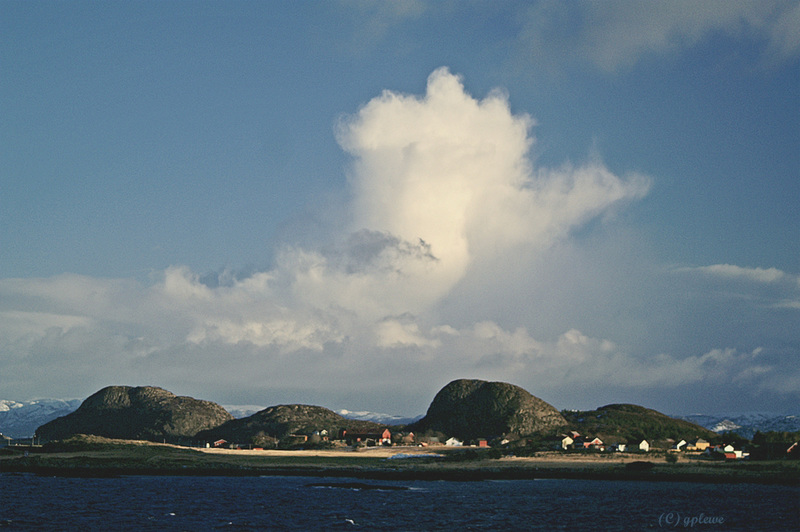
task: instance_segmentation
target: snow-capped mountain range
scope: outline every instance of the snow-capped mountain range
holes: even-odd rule
[[[30,438],[38,427],[51,420],[68,414],[79,407],[82,399],[38,399],[30,401],[19,402],[10,400],[0,400],[0,434],[13,438]],[[686,420],[704,427],[718,433],[735,432],[741,436],[750,439],[756,431],[800,432],[800,415],[784,415],[763,412],[720,415],[692,414],[672,417]],[[388,425],[406,425],[418,420],[424,416],[409,417],[366,411],[352,411],[340,408],[337,413],[349,419],[365,420]],[[225,409],[237,418],[247,417],[267,407],[257,405],[224,405]]]
[[[0,433],[11,438],[28,438],[34,435],[37,428],[47,422],[70,413],[79,407],[83,400],[79,399],[64,400],[60,399],[40,399],[23,402],[7,400],[0,400]]]
[[[368,411],[351,411],[344,409],[336,411],[338,414],[349,419],[370,421],[381,424],[392,425],[406,425],[417,421],[423,417],[422,415],[414,417],[405,417],[394,415],[370,412]]]
[[[253,405],[220,405],[227,411],[237,419],[244,418],[263,410],[268,407],[263,406]]]
[[[751,439],[756,431],[765,432],[773,431],[778,432],[793,432],[800,431],[800,415],[778,415],[773,413],[759,412],[732,414],[725,416],[714,416],[702,414],[694,414],[683,416],[674,416],[704,427],[717,433],[734,432],[747,439]]]
[[[370,421],[376,423],[388,425],[406,425],[414,422],[422,418],[422,415],[414,417],[406,417],[390,414],[378,413],[367,411],[352,411],[345,409],[334,410],[335,412],[348,419]],[[268,407],[253,405],[223,405],[224,408],[236,418],[240,418],[247,417]]]

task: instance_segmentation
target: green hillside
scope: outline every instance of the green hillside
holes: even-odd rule
[[[614,440],[631,442],[645,440],[652,441],[672,439],[677,440],[684,439],[688,441],[692,439],[701,438],[708,439],[717,436],[712,431],[684,420],[675,419],[654,410],[631,404],[610,404],[591,411],[563,411],[562,415],[566,418],[569,428],[585,435],[597,436],[606,441]]]

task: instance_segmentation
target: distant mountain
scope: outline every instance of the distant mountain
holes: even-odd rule
[[[31,401],[19,402],[8,400],[0,400],[0,434],[13,438],[28,438],[33,436],[39,426],[52,420],[70,413],[77,409],[81,402],[80,399],[63,400],[59,399],[39,399]]]
[[[680,418],[697,424],[719,434],[727,432],[734,432],[747,439],[751,439],[756,432],[793,432],[800,431],[800,415],[785,415],[770,413],[756,412],[754,413],[743,413],[723,415],[716,415],[694,414],[679,417]]]
[[[417,421],[423,417],[422,415],[411,417],[407,417],[389,414],[366,411],[352,411],[345,409],[341,409],[333,411],[343,417],[352,420],[370,421],[377,424],[398,426],[410,424]],[[250,405],[223,405],[223,407],[237,419],[245,418],[267,408],[266,406]]]
[[[229,412],[234,418],[238,419],[250,416],[251,415],[266,408],[265,406],[253,405],[222,405],[225,410]]]
[[[614,440],[631,443],[645,439],[649,441],[671,439],[678,440],[683,439],[688,440],[701,437],[706,438],[714,436],[713,432],[701,426],[685,420],[673,418],[657,411],[636,405],[628,404],[612,404],[590,411],[567,411],[563,412],[571,428],[584,435],[598,436],[607,443]]]
[[[280,441],[293,434],[309,434],[323,429],[333,433],[343,428],[353,432],[377,432],[386,426],[368,421],[348,419],[324,407],[309,405],[292,404],[272,406],[245,418],[231,420],[215,428],[197,433],[197,439],[208,441],[224,439],[230,442],[261,444],[259,440]]]
[[[76,434],[88,434],[110,438],[158,441],[175,441],[193,437],[197,432],[218,426],[234,418],[218,404],[189,397],[177,396],[166,390],[155,387],[110,386],[99,391],[88,398],[73,412],[44,424],[37,429],[37,433],[44,441],[63,439]]]
[[[368,411],[351,411],[344,409],[336,411],[339,415],[349,419],[368,421],[384,425],[391,425],[395,426],[408,425],[420,420],[423,416],[421,415],[413,417],[406,417],[388,414],[370,412]]]
[[[512,433],[523,435],[548,432],[566,425],[566,421],[556,408],[519,387],[505,382],[491,382],[480,380],[461,379],[450,382],[436,394],[425,416],[408,428],[421,432],[427,430],[439,432],[465,440],[496,437]]]

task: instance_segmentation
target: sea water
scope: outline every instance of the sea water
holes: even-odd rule
[[[557,479],[459,482],[453,481],[388,481],[308,477],[278,477],[123,476],[116,478],[74,478],[37,476],[30,474],[0,474],[3,495],[0,501],[0,530],[303,530],[324,529],[416,531],[435,530],[561,530],[580,528],[603,530],[693,529],[698,530],[800,530],[800,488],[795,486],[624,481],[561,480]]]

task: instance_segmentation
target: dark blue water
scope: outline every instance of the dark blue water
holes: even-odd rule
[[[159,477],[137,476],[97,479],[42,477],[25,474],[0,474],[2,493],[0,505],[0,528],[10,530],[237,530],[385,529],[394,531],[439,530],[560,530],[577,528],[597,530],[697,529],[701,530],[800,530],[800,487],[742,484],[728,485],[662,482],[555,480],[527,480],[464,482],[442,481],[383,481],[298,477]]]

